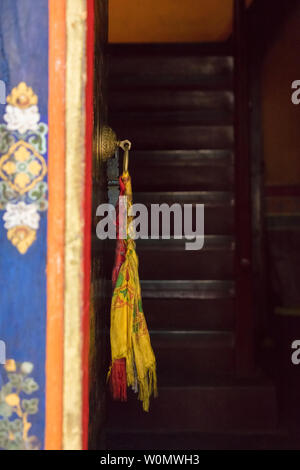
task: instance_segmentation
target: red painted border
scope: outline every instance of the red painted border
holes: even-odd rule
[[[86,450],[88,446],[89,405],[89,352],[90,330],[90,292],[91,270],[91,226],[92,204],[92,150],[93,128],[93,90],[94,68],[94,0],[87,0],[87,28],[86,45],[87,49],[86,60],[87,79],[86,88],[86,137],[85,185],[84,206],[84,242],[83,265],[84,278],[83,293],[83,317],[82,321],[83,335],[82,360],[83,371],[82,382],[82,449]]]

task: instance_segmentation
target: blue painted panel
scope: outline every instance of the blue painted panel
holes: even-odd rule
[[[4,391],[0,397],[0,448],[29,448],[44,447],[45,406],[45,357],[46,301],[47,208],[46,204],[47,162],[47,137],[46,133],[48,116],[48,0],[0,0],[0,79],[6,83],[6,96],[23,81],[34,91],[32,96],[29,90],[24,94],[20,88],[17,102],[11,99],[12,115],[17,107],[16,119],[23,119],[29,107],[38,106],[39,120],[35,111],[31,124],[27,118],[24,129],[10,119],[4,121],[7,110],[5,105],[0,104],[0,125],[5,125],[0,133],[0,186],[0,205],[0,297],[0,339],[6,342],[8,362],[5,367],[1,365],[0,386]],[[20,421],[25,415],[25,422],[30,423],[27,430],[21,429]],[[9,156],[4,140],[9,139],[8,147],[16,146]],[[20,241],[24,236],[28,241],[31,235],[31,243],[25,247]],[[26,103],[26,99],[31,99],[30,106]],[[35,94],[39,103],[35,104]],[[27,145],[22,144],[18,147],[20,140]],[[6,213],[6,221],[2,220]],[[40,145],[44,142],[45,149]],[[8,194],[3,190],[8,188]]]

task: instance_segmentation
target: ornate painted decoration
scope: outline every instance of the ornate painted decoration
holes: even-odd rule
[[[46,124],[40,121],[40,116],[38,106],[38,98],[31,88],[27,86],[25,82],[21,82],[18,86],[13,89],[7,99],[7,103],[4,118],[5,124],[0,124],[0,209],[5,211],[3,216],[4,226],[7,230],[7,237],[20,253],[24,255],[36,239],[40,218],[39,212],[47,210],[47,184],[44,180],[47,170],[47,166],[44,156],[47,150],[47,134],[48,128]]]
[[[6,376],[6,380],[0,391],[0,449],[9,450],[39,450],[40,444],[36,436],[29,435],[32,425],[30,421],[30,416],[38,412],[39,399],[28,397],[33,394],[40,388],[33,378],[29,376],[33,370],[33,364],[30,362],[16,363],[14,359],[9,359],[4,366]]]

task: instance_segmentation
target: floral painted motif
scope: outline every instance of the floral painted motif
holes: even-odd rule
[[[29,362],[17,363],[12,359],[8,359],[4,367],[7,379],[0,391],[0,449],[7,450],[37,450],[41,447],[37,437],[29,435],[32,425],[30,421],[30,415],[38,413],[38,406],[39,402],[37,398],[25,398],[37,391],[39,387],[33,378],[28,376],[33,370],[33,364]]]
[[[12,145],[8,153],[0,158],[0,175],[4,181],[8,181],[11,187],[20,194],[23,194],[35,186],[37,182],[41,181],[44,177],[47,170],[44,158],[39,155],[35,150],[32,145],[20,140],[17,144]]]
[[[36,238],[36,233],[39,227],[40,217],[38,212],[47,210],[47,184],[44,180],[47,170],[46,162],[44,156],[47,150],[47,125],[41,121],[38,106],[38,98],[34,91],[23,82],[16,86],[8,97],[4,120],[7,124],[0,124],[0,209],[5,211],[3,216],[4,226],[8,231],[6,236],[21,254],[25,254]]]
[[[39,225],[40,216],[37,211],[39,209],[35,203],[27,205],[22,201],[16,204],[12,204],[8,203],[6,207],[6,211],[3,217],[4,222],[5,220],[5,225],[4,225],[6,229],[10,229],[13,227],[21,225],[25,225],[34,229],[38,229]]]
[[[7,129],[11,131],[17,131],[21,134],[23,134],[30,130],[34,131],[38,131],[38,123],[40,119],[40,115],[38,111],[38,106],[31,106],[26,109],[22,109],[7,104],[6,110],[6,114],[4,115],[4,119],[7,124]]]

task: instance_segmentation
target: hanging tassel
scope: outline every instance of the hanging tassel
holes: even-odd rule
[[[109,378],[110,387],[112,395],[114,400],[123,401],[127,401],[127,387],[126,364],[126,358],[121,358],[114,361],[111,367]],[[117,242],[116,249],[114,266],[112,274],[112,284],[114,289],[118,277],[120,268],[123,263],[125,259],[126,252],[126,248],[125,241],[119,238],[119,216],[122,222],[122,214],[119,214],[119,202],[116,209],[116,224]],[[125,190],[125,186],[120,177],[120,197],[124,195]]]
[[[110,375],[110,386],[112,394],[114,400],[123,401],[121,402],[127,401],[127,388],[126,365],[126,358],[117,359],[113,362]]]
[[[138,395],[138,399],[142,401],[144,410],[149,412],[149,401],[151,395],[157,396],[156,365],[155,356],[152,349],[148,330],[142,307],[141,291],[138,270],[138,258],[136,252],[134,239],[129,230],[131,219],[126,209],[125,214],[121,210],[116,225],[117,243],[114,268],[112,278],[114,288],[111,306],[111,326],[110,330],[112,362],[108,377],[112,394],[114,400],[127,401],[127,386],[132,388]],[[126,195],[127,210],[132,204],[132,196],[131,181],[128,172],[124,172],[120,179],[120,195]],[[126,222],[127,240],[120,239],[120,223]]]

